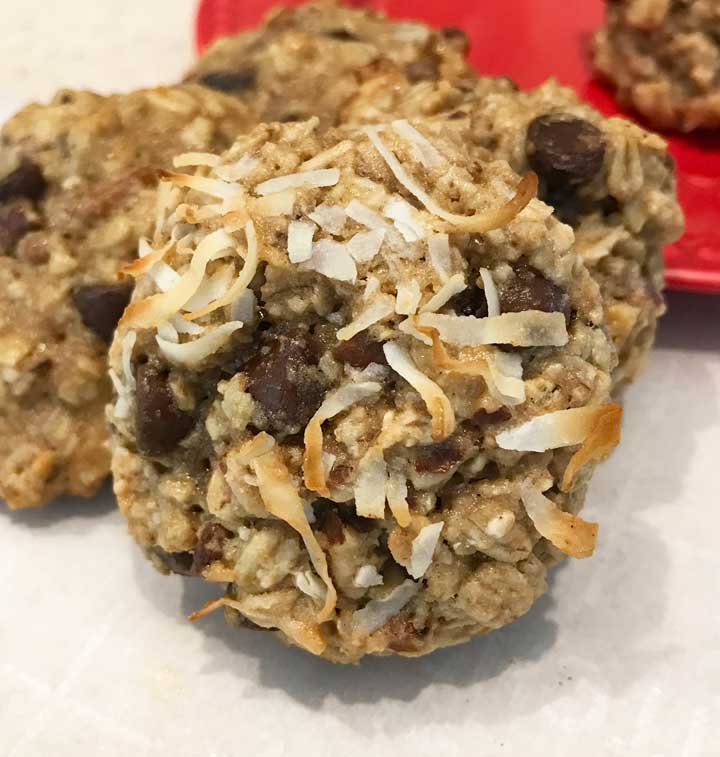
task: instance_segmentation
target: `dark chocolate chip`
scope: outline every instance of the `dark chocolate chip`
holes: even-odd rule
[[[294,328],[268,330],[262,334],[261,348],[247,363],[244,369],[248,376],[248,391],[265,412],[269,429],[275,432],[292,433],[305,426],[322,402],[325,390],[325,384],[322,374],[317,367],[319,357],[317,347],[312,336],[305,331]]]
[[[340,28],[324,32],[324,35],[332,39],[339,41],[359,41],[359,37],[346,29]]]
[[[172,452],[194,427],[194,416],[178,407],[169,384],[167,371],[152,361],[137,367],[136,406],[136,439],[138,448],[145,454],[157,456]]]
[[[528,310],[539,310],[545,312],[562,312],[568,322],[571,315],[570,297],[565,291],[544,277],[539,272],[527,266],[518,266],[515,270],[515,278],[500,288],[500,304],[502,312],[520,312]]]
[[[40,200],[46,191],[47,183],[39,166],[28,158],[23,158],[19,166],[0,180],[0,204],[13,199],[24,198],[34,201]]]
[[[467,451],[467,447],[458,436],[451,436],[439,442],[416,448],[415,468],[418,473],[427,474],[447,473],[458,463],[463,459]]]
[[[33,224],[29,221],[21,208],[12,207],[0,208],[0,252],[7,253],[11,252],[15,246],[26,233],[33,228]]]
[[[190,552],[168,552],[159,547],[153,547],[152,552],[169,572],[180,575],[188,576],[192,575],[191,568],[193,561],[193,554]]]
[[[489,413],[483,410],[478,411],[473,417],[466,421],[466,425],[474,430],[483,432],[488,428],[494,425],[508,421],[512,416],[510,412],[507,408],[501,408],[496,411]]]
[[[366,330],[345,341],[338,342],[332,353],[338,361],[349,364],[354,367],[362,369],[373,363],[385,365],[387,361],[383,349],[382,343],[373,339]]]
[[[325,509],[320,509],[316,516],[317,527],[326,537],[329,544],[333,546],[343,544],[345,540],[344,525],[338,513],[328,507]]]
[[[336,538],[338,535],[336,517],[344,525],[362,533],[367,533],[373,530],[376,525],[375,520],[358,516],[353,503],[337,503],[322,498],[313,502],[313,508],[317,522],[322,530],[324,530],[326,521],[330,519],[329,528]],[[343,543],[345,538],[343,533],[342,540],[335,543]]]
[[[602,168],[605,151],[605,139],[603,133],[590,122],[564,113],[552,113],[535,118],[530,124],[527,131],[526,152],[531,165],[549,184],[560,185],[567,183],[577,185],[585,183],[594,177]]]
[[[212,89],[228,93],[235,94],[246,91],[255,87],[257,78],[257,72],[253,69],[240,69],[236,70],[225,70],[209,72],[199,77],[198,81],[202,84]]]
[[[438,81],[440,74],[438,61],[435,58],[427,57],[414,62],[408,63],[405,67],[405,73],[408,80],[412,83],[417,83],[423,81]]]
[[[483,289],[476,286],[471,286],[449,300],[448,307],[457,314],[465,316],[486,317],[488,314],[488,309],[487,300]]]
[[[120,282],[122,283],[90,285],[79,287],[73,290],[72,295],[73,302],[80,315],[84,325],[107,343],[111,342],[115,328],[129,301],[132,293],[133,287],[132,283]]]
[[[198,543],[194,551],[194,555],[191,570],[192,575],[201,575],[204,570],[214,562],[222,558],[223,554],[223,547],[225,542],[232,537],[232,533],[218,523],[207,523],[201,529],[198,535]]]

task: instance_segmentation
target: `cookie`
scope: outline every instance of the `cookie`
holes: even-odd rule
[[[594,36],[593,57],[596,70],[616,88],[618,101],[624,106],[634,108],[653,126],[660,129],[675,129],[686,132],[701,128],[720,128],[720,5],[714,0],[621,0],[608,3],[604,27]]]
[[[109,472],[110,458],[103,410],[110,396],[106,354],[114,327],[131,295],[132,283],[116,281],[117,268],[135,257],[138,235],[152,229],[158,167],[170,167],[177,152],[226,148],[248,124],[247,110],[236,100],[194,84],[105,97],[85,92],[61,91],[49,105],[30,105],[11,119],[3,128],[0,154],[0,446],[0,495],[11,508],[36,507],[63,493],[91,496]]]
[[[602,289],[608,326],[620,357],[613,379],[617,386],[637,376],[653,343],[659,316],[664,312],[663,247],[681,236],[684,218],[676,197],[674,163],[662,138],[620,118],[605,118],[578,99],[574,92],[551,81],[527,92],[489,88],[487,82],[479,82],[474,92],[435,83],[406,85],[394,74],[363,84],[345,115],[349,123],[426,115],[426,103],[434,103],[433,114],[451,119],[456,128],[469,123],[468,147],[479,159],[504,158],[519,173],[533,169],[540,178],[540,196],[575,233],[575,248]]]
[[[115,493],[132,535],[159,569],[216,581],[220,595],[193,617],[222,608],[231,623],[272,630],[286,642],[337,662],[353,662],[368,654],[421,655],[503,626],[524,613],[545,589],[547,567],[566,554],[587,558],[593,551],[598,526],[577,517],[595,461],[607,456],[619,437],[620,409],[608,400],[616,353],[607,333],[600,290],[575,249],[574,233],[536,196],[537,178],[531,171],[520,177],[505,161],[468,159],[466,130],[439,120],[398,121],[391,126],[321,130],[316,119],[300,123],[262,125],[224,154],[182,157],[194,170],[167,172],[159,234],[125,273],[138,279],[133,298],[116,331],[110,361],[116,395],[109,409]]]
[[[218,40],[204,53],[189,74],[188,79],[239,97],[257,114],[259,121],[297,121],[318,116],[323,126],[335,125],[342,120],[342,111],[361,83],[389,71],[397,72],[407,82],[436,81],[460,82],[476,78],[465,59],[469,41],[464,33],[456,29],[435,30],[417,22],[394,21],[368,9],[340,7],[333,2],[320,2],[273,10],[259,29]]]

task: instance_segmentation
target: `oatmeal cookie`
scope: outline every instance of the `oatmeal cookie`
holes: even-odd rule
[[[619,437],[620,409],[608,401],[616,353],[608,338],[600,289],[574,248],[574,235],[536,195],[537,178],[531,171],[521,178],[504,160],[468,160],[468,135],[440,120],[399,121],[380,127],[321,130],[314,118],[304,123],[261,125],[220,157],[208,154],[180,158],[196,170],[167,173],[158,206],[159,233],[126,272],[139,282],[115,335],[110,360],[116,395],[109,408],[115,492],[132,534],[158,568],[218,582],[221,595],[194,616],[222,608],[230,622],[273,630],[285,641],[337,662],[353,662],[368,654],[421,655],[500,627],[524,613],[544,590],[547,567],[566,554],[586,558],[594,549],[597,526],[577,517],[594,464],[609,454]]]
[[[638,111],[656,128],[681,130],[687,132],[700,128],[720,128],[720,4],[715,0],[610,0],[607,7],[605,25],[595,36],[593,54],[596,70],[615,86],[619,102]]]
[[[332,2],[319,2],[273,10],[260,28],[216,41],[201,57],[189,74],[190,79],[241,98],[257,115],[260,121],[297,121],[318,116],[323,126],[335,125],[341,120],[344,106],[363,82],[389,72],[396,73],[404,82],[415,83],[423,81],[462,83],[477,78],[466,62],[468,41],[464,33],[456,29],[434,30],[418,22],[394,21],[367,9],[341,7]]]
[[[674,164],[663,139],[621,118],[606,118],[578,99],[574,92],[551,81],[527,92],[489,88],[486,82],[478,83],[476,91],[470,92],[432,83],[405,85],[393,74],[363,85],[345,111],[347,123],[363,123],[370,117],[381,121],[393,117],[410,118],[427,114],[427,103],[437,103],[432,112],[448,119],[448,128],[470,129],[467,147],[479,159],[502,158],[520,173],[533,169],[540,178],[540,198],[554,208],[557,218],[574,228],[575,248],[602,289],[608,326],[619,354],[619,363],[613,375],[617,386],[636,377],[654,341],[658,317],[664,312],[663,247],[677,239],[683,231],[683,215],[676,198]]]
[[[86,92],[61,91],[50,105],[29,105],[3,126],[0,154],[0,408],[0,494],[11,508],[40,506],[61,493],[92,496],[108,473],[110,460],[103,410],[111,394],[105,355],[116,323],[130,297],[133,285],[115,280],[116,269],[135,255],[137,239],[152,223],[157,167],[170,167],[177,152],[226,148],[248,124],[247,110],[235,99],[192,85],[106,97]]]

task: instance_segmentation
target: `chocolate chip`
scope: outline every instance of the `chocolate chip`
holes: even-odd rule
[[[515,270],[515,278],[500,288],[500,304],[502,312],[520,312],[528,310],[539,310],[545,312],[562,312],[568,322],[571,315],[570,297],[565,291],[544,277],[537,271],[527,266],[518,266]]]
[[[458,463],[463,459],[467,451],[467,447],[458,436],[451,436],[446,439],[436,443],[416,448],[415,469],[418,473],[427,474],[447,473]]]
[[[180,575],[188,576],[192,575],[191,568],[193,561],[193,554],[190,552],[168,552],[159,547],[153,547],[152,552],[169,572]]]
[[[317,365],[319,357],[317,347],[311,335],[301,329],[288,327],[284,329],[274,329],[263,333],[261,347],[244,367],[248,377],[248,391],[265,412],[268,426],[273,432],[293,433],[305,426],[322,402],[325,390],[325,381]]]
[[[448,307],[453,310],[456,314],[465,316],[486,317],[488,314],[488,305],[484,290],[476,286],[471,286],[449,300]]]
[[[340,41],[359,41],[359,38],[353,33],[345,29],[340,28],[340,29],[331,30],[323,33],[324,35],[332,39]]]
[[[343,544],[345,541],[345,536],[343,522],[337,512],[331,509],[332,502],[330,506],[325,508],[318,508],[316,511],[316,519],[317,527],[326,537],[329,544],[334,546]]]
[[[7,202],[12,199],[25,198],[34,201],[40,200],[44,194],[47,187],[47,183],[39,166],[28,158],[23,158],[19,166],[0,180],[0,203]]]
[[[474,416],[464,423],[474,430],[483,432],[488,428],[494,425],[508,421],[512,416],[510,412],[507,408],[501,408],[496,411],[489,413],[483,410],[478,411]]]
[[[386,365],[387,361],[383,350],[382,343],[373,339],[366,330],[345,341],[338,342],[332,353],[338,361],[349,364],[354,367],[362,369],[373,363]]]
[[[81,317],[84,324],[106,343],[110,343],[116,326],[130,299],[133,288],[132,283],[120,283],[91,285],[75,288],[72,293],[72,300]]]
[[[201,529],[198,535],[198,543],[195,549],[191,569],[192,575],[201,575],[204,570],[214,562],[222,558],[224,544],[228,539],[232,537],[232,533],[218,523],[207,523]]]
[[[12,207],[0,208],[0,252],[7,253],[11,252],[20,240],[33,226],[21,208]]]
[[[375,520],[358,516],[353,503],[338,503],[322,498],[313,502],[313,508],[319,528],[324,531],[327,527],[331,533],[325,535],[338,540],[330,543],[344,543],[345,537],[343,532],[341,541],[338,528],[338,520],[341,527],[346,526],[362,533],[367,533],[373,530],[376,525]]]
[[[136,437],[137,445],[141,452],[155,457],[172,452],[191,430],[194,424],[193,416],[178,407],[169,384],[167,371],[152,361],[138,366],[136,381]]]
[[[602,167],[605,153],[605,139],[603,133],[589,122],[561,112],[538,117],[531,122],[527,130],[526,152],[531,165],[549,184],[560,185],[567,183],[575,185],[582,184],[593,178]]]
[[[240,69],[236,70],[213,71],[203,75],[197,80],[202,84],[212,89],[233,94],[244,92],[255,87],[257,79],[257,72],[253,69]]]
[[[423,81],[435,81],[439,79],[440,74],[438,61],[434,58],[427,57],[407,64],[405,67],[405,74],[408,80],[412,83],[417,83]]]

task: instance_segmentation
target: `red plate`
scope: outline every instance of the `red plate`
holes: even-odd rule
[[[523,88],[534,86],[554,75],[560,82],[574,87],[581,96],[607,115],[621,113],[610,92],[593,78],[587,59],[587,47],[591,34],[601,24],[604,7],[602,0],[583,0],[567,8],[564,0],[461,0],[439,2],[435,0],[377,0],[367,3],[360,1],[349,3],[356,5],[370,4],[397,18],[418,18],[436,26],[451,25],[463,28],[472,40],[471,62],[484,74],[510,75]],[[687,232],[680,241],[666,250],[667,282],[671,288],[720,293],[720,132],[691,136],[668,135],[671,151],[677,161],[678,191],[687,219]],[[202,0],[198,11],[196,37],[198,49],[202,50],[216,37],[230,34],[258,23],[269,8],[278,3],[268,0]],[[298,0],[284,0],[286,5],[298,4]]]

